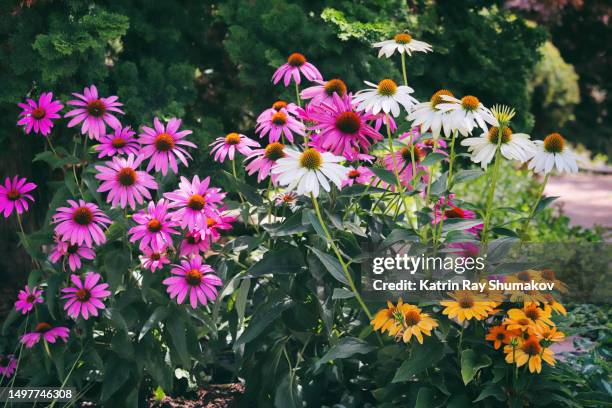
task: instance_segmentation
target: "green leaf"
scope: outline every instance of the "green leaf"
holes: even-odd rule
[[[342,267],[338,260],[330,255],[312,246],[307,246],[317,257],[334,278],[340,282],[348,286],[349,284],[347,277],[345,275]]]
[[[386,169],[378,167],[371,167],[370,170],[380,179],[388,184],[392,185],[396,185],[397,183],[396,177],[395,177],[394,173],[393,173]]]
[[[424,166],[431,166],[445,159],[447,156],[443,154],[439,153],[431,153],[425,157],[421,162],[420,164]]]
[[[248,202],[255,206],[262,206],[264,203],[262,198],[257,189],[252,186],[234,178],[232,174],[231,174],[226,171],[222,171],[228,181],[230,185],[232,191],[242,194]]]
[[[299,396],[299,392],[296,381],[296,377],[292,375],[292,372],[288,372],[282,379],[277,386],[274,401],[274,406],[277,408],[296,408],[302,406]]]
[[[413,376],[434,365],[444,357],[444,345],[438,341],[421,345],[415,345],[411,355],[408,359],[403,362],[396,372],[392,382],[396,383],[409,380]]]
[[[419,237],[411,230],[403,229],[393,229],[387,236],[381,244],[382,247],[385,248],[398,242],[409,242],[418,241]]]
[[[170,319],[167,319],[165,323],[167,332],[169,332],[173,350],[175,351],[181,363],[185,368],[189,368],[190,364],[190,357],[187,346],[185,322],[179,317],[174,317]]]
[[[484,171],[480,169],[468,169],[466,170],[460,170],[454,175],[452,180],[454,184],[462,183],[468,181],[476,180],[484,174]]]
[[[543,196],[539,202],[533,215],[537,214],[546,208],[559,197],[555,196],[551,196],[549,197]]]
[[[111,357],[107,359],[104,372],[104,377],[102,385],[101,400],[106,401],[118,391],[130,377],[130,366],[120,358],[112,354]]]
[[[454,219],[448,219],[444,221],[443,228],[444,231],[465,230],[472,228],[483,223],[483,221],[479,219],[464,219],[456,218]]]
[[[52,318],[56,319],[55,311],[56,307],[56,299],[59,292],[59,288],[63,282],[64,276],[61,274],[53,274],[48,278],[47,283],[47,287],[45,295],[45,299],[48,310]]]
[[[247,327],[240,337],[236,341],[234,344],[235,349],[241,345],[249,342],[256,338],[260,334],[286,310],[294,305],[294,301],[288,297],[284,297],[279,299],[267,302],[262,305],[255,310]]]
[[[242,281],[240,286],[238,295],[236,299],[235,306],[239,322],[243,321],[245,312],[248,295],[251,283],[251,279],[246,278]]]
[[[516,232],[504,227],[494,227],[492,230],[493,233],[504,236],[514,237],[518,238],[518,234]]]
[[[468,396],[464,394],[460,394],[462,395],[456,395],[450,398],[446,407],[447,408],[473,408],[473,405]]]
[[[447,184],[448,172],[443,172],[440,177],[433,182],[430,189],[430,193],[435,196],[441,196],[446,190]]]
[[[367,354],[375,348],[364,341],[354,337],[345,336],[335,345],[330,348],[314,365],[314,370],[316,370],[322,365],[337,359],[343,359],[351,357],[357,354]]]
[[[151,328],[155,326],[166,318],[168,311],[167,307],[163,306],[158,306],[153,312],[142,327],[138,339],[138,341],[142,340],[144,336],[148,333]]]
[[[339,197],[352,197],[367,194],[383,193],[388,190],[372,186],[368,186],[361,184],[352,184],[354,185],[343,188],[338,196]]]
[[[116,250],[108,253],[104,258],[104,266],[107,272],[109,289],[113,293],[121,283],[125,274],[128,272],[130,264],[129,255],[125,250]]]
[[[414,408],[435,408],[440,407],[445,403],[445,398],[435,391],[434,389],[426,387],[421,387],[418,392]]]
[[[287,218],[285,221],[279,224],[264,224],[263,228],[267,230],[272,237],[277,237],[288,236],[301,233],[307,232],[310,228],[310,222],[304,223],[303,218],[301,213],[296,213]]]
[[[491,365],[492,361],[490,357],[486,355],[482,354],[478,355],[471,349],[465,349],[461,354],[461,374],[464,384],[466,385],[473,380],[477,373],[480,369]]]
[[[303,271],[304,261],[302,253],[298,248],[292,247],[285,247],[285,248],[278,250],[266,252],[261,260],[251,266],[247,271],[247,275],[251,277],[255,277],[267,274],[295,274]]]
[[[355,297],[354,293],[346,289],[340,288],[334,288],[333,294],[332,295],[332,299],[346,299]]]
[[[327,236],[318,218],[313,210],[304,210],[303,215],[307,220],[313,227],[318,235],[324,239],[326,242],[327,240]]]
[[[473,402],[477,402],[489,397],[493,397],[500,401],[506,401],[506,394],[501,386],[494,384],[490,384],[483,389],[478,396]]]

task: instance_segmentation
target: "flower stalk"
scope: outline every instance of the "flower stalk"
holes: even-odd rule
[[[506,123],[499,123],[497,145],[495,154],[494,163],[491,173],[490,184],[487,196],[482,234],[482,250],[485,255],[487,253],[489,237],[490,224],[492,215],[494,195],[501,161],[501,144],[503,137],[503,131],[506,126]]]

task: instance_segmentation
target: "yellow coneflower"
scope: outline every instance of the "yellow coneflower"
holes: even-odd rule
[[[503,348],[506,355],[505,361],[510,364],[515,363],[518,368],[528,363],[529,371],[532,373],[536,372],[540,374],[542,367],[542,360],[552,366],[555,366],[554,352],[548,348],[543,347],[535,336],[531,336],[526,339],[517,341],[519,342],[515,345],[507,345]]]
[[[507,281],[514,283],[528,283],[532,281],[539,282],[541,278],[539,272],[534,270],[524,270],[511,275],[507,275]]]
[[[559,342],[565,340],[565,335],[562,331],[558,331],[556,327],[545,327],[535,326],[529,333],[537,337],[538,339],[549,342]]]
[[[473,319],[480,320],[485,319],[494,308],[496,303],[483,300],[482,297],[470,291],[456,291],[448,295],[455,300],[441,301],[440,304],[446,307],[442,312],[443,314],[448,315],[449,319],[457,318],[461,324],[465,320],[469,320]]]
[[[510,296],[510,301],[514,303],[537,303],[546,301],[545,294],[543,294],[537,290],[527,290],[523,291],[507,291]]]
[[[485,338],[486,340],[494,342],[494,347],[496,350],[500,348],[502,344],[510,344],[511,339],[516,338],[520,333],[514,330],[508,330],[504,325],[499,325],[497,326],[491,327],[488,333]]]
[[[555,300],[553,296],[550,294],[544,294],[543,296],[545,299],[544,303],[543,301],[544,309],[552,312],[553,310],[556,312],[565,316],[567,315],[567,311],[563,305]]]
[[[400,297],[396,307],[391,301],[387,301],[387,308],[382,309],[377,312],[374,318],[371,323],[374,327],[375,331],[379,330],[383,333],[390,330],[395,329],[395,333],[392,334],[395,335],[400,328],[393,326],[398,326],[398,322],[395,317],[400,317],[398,313],[401,308],[403,304],[403,300]]]
[[[568,289],[567,285],[563,282],[557,279],[555,273],[552,269],[543,269],[537,273],[540,282],[550,283],[554,283],[554,289],[558,291],[563,293],[567,293]]]
[[[509,309],[508,314],[509,318],[505,320],[505,324],[507,325],[509,330],[519,329],[523,331],[528,330],[532,326],[538,326],[543,327],[550,326],[554,326],[554,324],[550,319],[550,313],[530,303],[530,304],[525,305],[523,309]]]
[[[429,316],[427,313],[423,313],[419,307],[408,304],[403,304],[400,309],[402,316],[402,330],[396,335],[402,337],[402,340],[406,343],[410,342],[413,335],[417,340],[421,345],[423,342],[423,334],[431,337],[431,330],[439,325],[437,321]]]

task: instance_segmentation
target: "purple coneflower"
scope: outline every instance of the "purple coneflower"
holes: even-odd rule
[[[269,141],[272,143],[281,140],[282,136],[286,137],[290,142],[294,141],[293,133],[303,136],[305,135],[305,127],[303,123],[291,115],[286,109],[283,108],[277,111],[268,110],[261,114],[257,120],[257,124],[255,132],[262,138],[269,134]]]
[[[372,179],[376,176],[368,167],[360,166],[356,168],[349,166],[348,168],[347,179],[343,181],[342,187],[351,186],[356,183],[359,184],[368,185],[372,184]]]
[[[94,148],[99,152],[98,158],[102,158],[106,156],[110,156],[128,154],[137,154],[140,149],[140,142],[134,137],[135,133],[130,126],[124,127],[119,126],[113,130],[113,133],[104,135],[99,138],[100,144]]]
[[[245,163],[250,160],[253,160],[246,166],[246,170],[250,176],[251,175],[258,171],[257,181],[260,182],[270,175],[271,169],[276,163],[278,159],[285,157],[284,148],[284,144],[277,142],[272,142],[265,147],[265,148],[253,150],[251,154],[246,158]],[[272,181],[275,182],[277,176],[272,174]]]
[[[20,342],[26,346],[26,348],[31,348],[41,340],[41,338],[48,343],[54,344],[59,336],[65,343],[69,336],[69,328],[60,326],[56,327],[51,326],[49,323],[43,322],[39,322],[35,327],[33,332],[26,333],[20,338]]]
[[[15,303],[15,309],[25,315],[33,309],[37,303],[42,303],[43,301],[42,296],[43,292],[39,287],[35,287],[30,290],[30,288],[27,284],[22,291],[21,289],[18,294],[18,299]]]
[[[105,309],[105,305],[101,301],[112,294],[107,289],[109,284],[97,284],[102,275],[92,272],[88,272],[85,276],[84,282],[76,275],[71,275],[70,278],[74,286],[62,289],[62,293],[66,293],[61,297],[67,300],[64,308],[69,316],[75,319],[81,315],[86,321],[90,316],[98,316],[98,309]]]
[[[52,223],[58,224],[55,228],[55,232],[60,236],[61,240],[80,245],[84,243],[90,248],[93,242],[99,245],[105,242],[106,238],[102,229],[113,222],[99,208],[96,204],[86,202],[80,198],[78,203],[73,200],[68,200],[69,207],[60,207],[52,218]]]
[[[170,260],[166,257],[165,248],[159,251],[151,249],[150,247],[146,247],[142,249],[143,255],[140,255],[139,257],[142,267],[149,269],[151,272],[155,272],[158,269],[162,269],[165,264],[169,264]]]
[[[223,163],[226,157],[233,161],[236,151],[246,156],[247,156],[252,152],[251,147],[260,147],[259,143],[242,134],[233,132],[228,134],[224,137],[220,137],[210,144],[212,148],[211,155],[214,154],[214,160]]]
[[[175,264],[171,272],[174,276],[168,278],[163,281],[163,284],[168,286],[167,291],[172,299],[176,298],[178,304],[182,304],[188,296],[189,302],[193,309],[197,308],[199,302],[204,306],[209,302],[214,302],[217,296],[217,291],[216,286],[221,286],[222,282],[220,278],[214,274],[214,270],[211,266],[202,263],[202,259],[198,254],[189,260],[182,260],[180,265]]]
[[[185,236],[180,245],[179,255],[186,257],[192,255],[197,255],[201,252],[205,252],[209,248],[210,244],[210,240],[209,233],[205,230],[196,228],[187,232]]]
[[[222,230],[230,230],[232,227],[231,223],[236,222],[236,217],[224,213],[226,208],[221,208],[218,213],[207,219],[208,234],[211,242],[213,242],[219,239]]]
[[[11,378],[14,372],[17,367],[17,361],[12,353],[8,355],[0,355],[0,374],[4,377]]]
[[[17,105],[24,110],[19,115],[20,119],[18,120],[17,125],[24,125],[26,134],[28,134],[34,129],[34,133],[39,133],[45,136],[49,135],[53,127],[53,119],[57,119],[61,116],[57,113],[64,107],[59,100],[53,100],[53,92],[41,93],[38,102],[31,99],[27,99],[27,103],[20,103]]]
[[[301,81],[301,77],[300,73],[304,75],[309,81],[321,80],[323,79],[321,74],[315,66],[307,61],[304,55],[299,53],[293,53],[288,57],[287,62],[278,68],[273,75],[272,80],[275,85],[282,79],[285,86],[289,86],[292,77],[295,83],[299,85]]]
[[[329,104],[333,103],[333,95],[336,94],[340,97],[344,97],[347,93],[347,88],[344,82],[339,79],[333,79],[326,81],[318,80],[314,81],[319,85],[312,86],[301,91],[300,95],[302,99],[310,99],[310,105],[318,105],[324,102]]]
[[[167,247],[172,245],[172,239],[171,234],[179,234],[173,227],[177,226],[176,222],[172,220],[172,216],[168,211],[168,204],[165,199],[161,199],[156,203],[153,201],[149,202],[148,207],[133,215],[133,219],[138,225],[130,229],[128,233],[130,236],[130,242],[140,241],[139,249],[143,250],[148,246],[157,251],[162,251]]]
[[[70,268],[73,272],[80,268],[81,268],[81,258],[92,260],[95,258],[95,251],[91,248],[86,246],[75,244],[71,244],[68,242],[62,241],[58,235],[55,235],[54,239],[56,243],[49,256],[49,262],[56,263],[64,256],[68,259],[68,263]]]
[[[4,217],[8,218],[14,210],[19,214],[21,214],[29,209],[28,200],[34,202],[34,198],[28,193],[37,187],[35,183],[27,182],[27,178],[19,178],[19,176],[14,176],[12,180],[8,177],[5,180],[4,185],[0,185],[0,213],[3,213]]]
[[[181,177],[178,189],[164,194],[164,197],[170,201],[169,208],[177,209],[172,215],[173,219],[184,228],[192,229],[195,228],[206,229],[207,217],[216,213],[217,205],[221,203],[225,196],[219,188],[209,187],[210,177],[206,177],[203,181],[196,174],[190,182],[186,177]]]
[[[282,110],[283,110],[290,114],[290,115],[297,116],[299,112],[299,107],[294,103],[289,103],[285,101],[281,100],[276,100],[270,108],[266,109],[259,115],[257,119],[258,124],[262,119]]]
[[[65,114],[65,118],[73,117],[67,125],[69,127],[73,127],[82,122],[81,131],[82,134],[88,134],[90,139],[97,139],[106,134],[106,127],[107,123],[111,128],[121,127],[120,123],[113,113],[125,114],[119,107],[124,105],[118,101],[118,96],[103,97],[99,97],[97,88],[92,84],[89,88],[85,87],[84,94],[72,93],[77,99],[68,101],[68,105],[76,106],[77,108],[70,111]]]
[[[183,139],[193,131],[189,130],[177,131],[181,125],[181,120],[176,118],[170,119],[165,127],[156,116],[154,119],[154,129],[143,125],[140,140],[142,147],[139,154],[144,158],[150,158],[146,171],[149,171],[154,168],[165,176],[169,166],[174,173],[178,173],[178,166],[177,159],[187,167],[188,163],[187,158],[191,159],[191,155],[186,151],[184,147],[189,147],[196,148],[195,144]]]

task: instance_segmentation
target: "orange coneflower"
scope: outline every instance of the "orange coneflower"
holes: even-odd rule
[[[536,326],[530,330],[530,334],[535,335],[538,339],[550,342],[559,342],[565,340],[565,335],[562,331],[558,331],[556,327],[544,327]]]
[[[500,348],[502,344],[510,344],[511,339],[518,336],[519,332],[512,330],[508,330],[504,325],[499,325],[497,326],[491,327],[485,339],[494,342],[494,347],[496,350]]]
[[[545,310],[538,307],[531,303],[524,306],[524,309],[512,309],[508,311],[509,318],[505,320],[505,324],[507,324],[509,330],[519,329],[523,331],[527,330],[532,326],[538,326],[543,327],[550,326],[554,326],[554,324],[550,319],[550,313],[547,313]]]
[[[374,318],[370,323],[374,326],[374,330],[380,330],[382,334],[386,331],[390,331],[389,335],[395,335],[399,330],[399,326],[398,322],[395,318],[400,316],[399,311],[403,305],[403,301],[400,297],[396,307],[391,301],[387,301],[387,308],[382,309],[377,312]],[[391,329],[395,330],[393,334],[391,334]]]
[[[514,363],[519,367],[520,367],[527,363],[531,373],[535,372],[540,373],[542,368],[542,360],[543,360],[553,367],[555,365],[554,352],[548,348],[542,346],[537,338],[533,336],[529,336],[526,340],[519,341],[517,345],[507,345],[503,348],[506,355],[505,361],[510,364]]]
[[[473,319],[480,320],[486,318],[496,305],[495,302],[484,301],[481,297],[470,291],[457,291],[448,294],[453,298],[453,300],[441,301],[440,304],[447,307],[441,312],[452,319],[456,317],[461,324],[465,320],[469,320]]]
[[[397,334],[398,338],[400,336],[405,343],[409,343],[413,335],[421,345],[423,343],[423,334],[431,337],[431,330],[439,325],[437,321],[429,316],[427,313],[423,313],[419,307],[408,304],[404,304],[399,307],[398,308],[402,316],[402,330]]]

